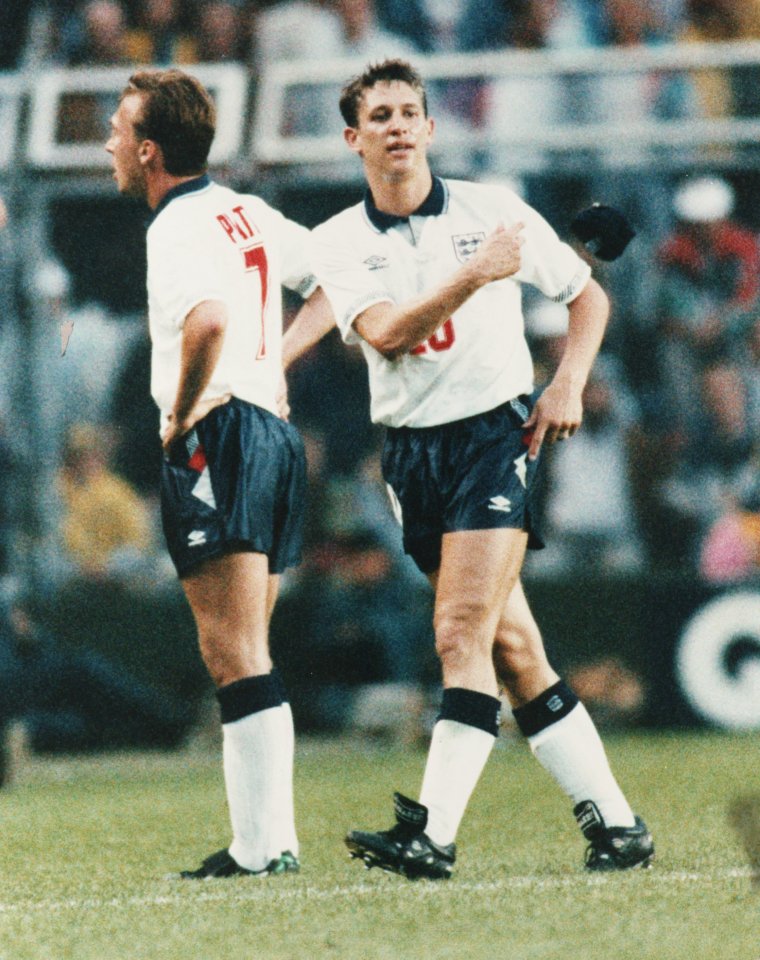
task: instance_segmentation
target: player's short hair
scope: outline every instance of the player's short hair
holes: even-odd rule
[[[339,104],[341,114],[348,127],[358,127],[360,104],[365,91],[372,88],[379,82],[402,82],[407,84],[420,96],[425,116],[427,116],[427,98],[424,83],[419,73],[406,61],[399,59],[388,59],[379,63],[370,65],[363,73],[349,81],[342,89]]]
[[[142,98],[142,108],[134,127],[138,139],[152,140],[161,147],[166,172],[175,176],[187,176],[202,173],[207,169],[209,151],[215,135],[216,119],[215,106],[208,92],[196,78],[178,69],[141,70],[131,76],[121,98],[138,92]]]

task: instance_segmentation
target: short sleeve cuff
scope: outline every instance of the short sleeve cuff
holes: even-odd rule
[[[191,311],[202,303],[209,301],[214,301],[225,302],[225,298],[223,294],[219,292],[210,292],[201,296],[197,296],[187,299],[178,312],[175,319],[175,325],[178,330],[182,330],[186,320]]]
[[[286,285],[305,300],[307,299],[315,292],[319,285],[317,277],[313,274],[309,274],[294,285],[288,284]]]
[[[390,303],[394,302],[386,291],[380,292],[365,293],[358,299],[352,302],[349,306],[337,320],[343,340],[347,343],[356,343],[361,339],[352,326],[354,321],[363,311],[376,304],[386,302]]]
[[[559,293],[549,298],[554,302],[564,304],[568,304],[578,296],[586,286],[591,275],[591,267],[586,263],[581,261],[578,269],[572,279]]]

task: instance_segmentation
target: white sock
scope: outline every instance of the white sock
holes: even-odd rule
[[[280,786],[282,711],[279,706],[253,713],[233,722],[223,724],[223,767],[233,838],[229,848],[231,855],[238,864],[249,870],[261,870],[282,852],[274,826],[280,813]]]
[[[603,745],[593,721],[582,703],[577,703],[567,715],[527,739],[533,754],[575,804],[587,800],[594,801],[607,826],[634,826],[634,815],[612,773]]]
[[[434,842],[444,846],[453,842],[468,802],[487,761],[496,738],[482,729],[449,719],[441,719],[434,726],[419,801],[428,808],[428,823],[425,831]]]
[[[286,700],[277,710],[279,727],[276,745],[279,759],[278,784],[279,795],[277,817],[275,824],[275,842],[280,848],[280,852],[289,851],[297,857],[299,852],[299,845],[296,832],[295,821],[293,787],[293,773],[295,738],[292,711],[290,705]]]

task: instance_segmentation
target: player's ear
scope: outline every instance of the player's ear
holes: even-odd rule
[[[361,149],[359,145],[358,138],[359,138],[358,129],[353,127],[346,127],[344,130],[344,139],[350,149],[361,157]]]
[[[138,151],[138,158],[141,164],[145,166],[156,162],[160,155],[160,148],[154,141],[146,139],[139,144]]]
[[[428,132],[428,143],[432,142],[434,138],[435,124],[433,117],[427,116],[426,121]]]

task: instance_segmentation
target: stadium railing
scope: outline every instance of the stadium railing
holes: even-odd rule
[[[345,157],[337,111],[337,92],[344,81],[366,65],[362,59],[281,62],[265,65],[257,76],[240,64],[199,64],[191,68],[215,95],[219,113],[219,126],[211,163],[285,167],[299,165],[320,168],[330,178],[334,162]],[[753,114],[740,116],[625,117],[623,113],[601,120],[569,114],[558,122],[542,123],[540,119],[512,128],[492,123],[480,126],[463,121],[441,125],[436,140],[437,153],[450,155],[494,148],[521,148],[513,164],[531,169],[531,150],[548,150],[559,157],[581,156],[584,164],[605,145],[650,147],[660,151],[658,161],[675,167],[694,160],[693,153],[682,154],[683,148],[752,147],[760,141],[760,96]],[[680,76],[694,79],[713,71],[725,71],[741,81],[742,71],[760,70],[760,41],[707,44],[669,44],[629,48],[597,48],[573,51],[495,51],[450,55],[419,55],[414,62],[432,86],[468,82],[488,84],[511,79],[552,78],[585,82],[593,104],[594,85],[611,78]],[[37,171],[94,171],[107,168],[109,160],[102,150],[107,127],[106,111],[89,139],[78,134],[67,142],[61,134],[68,105],[75,95],[91,96],[108,106],[121,90],[131,69],[121,67],[55,69],[0,75],[0,172],[11,162],[17,142],[21,147],[19,162]],[[295,101],[321,93],[330,95],[334,128],[290,131],[283,124]],[[615,165],[642,165],[641,154],[634,150],[628,159],[618,148]],[[29,98],[29,122],[25,125],[20,107],[23,98]],[[532,103],[524,102],[526,117],[531,115]]]
[[[760,66],[760,42],[743,42],[668,44],[630,48],[597,48],[569,51],[502,51],[416,57],[415,62],[428,83],[459,81],[485,81],[546,77],[585,79],[593,101],[593,84],[612,77],[637,78],[645,75],[699,77],[710,71],[738,72]],[[587,121],[569,116],[559,123],[530,122],[516,130],[491,124],[480,128],[467,125],[442,126],[437,133],[437,150],[442,153],[498,147],[520,147],[522,159],[515,160],[515,166],[525,165],[530,169],[530,148],[564,154],[580,153],[585,157],[605,145],[665,148],[670,165],[679,165],[678,150],[685,147],[743,146],[755,145],[760,137],[760,100],[756,116],[646,118],[632,119],[621,114],[603,122]],[[329,61],[315,60],[272,64],[262,75],[248,154],[264,164],[328,164],[343,157],[346,149],[338,136],[315,133],[294,135],[280,128],[293,96],[320,87],[336,89],[366,65],[360,60]],[[630,162],[634,165],[642,163],[640,154],[633,153]],[[627,159],[616,152],[616,164],[625,165]],[[529,118],[531,102],[523,104]]]

